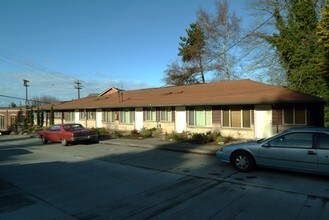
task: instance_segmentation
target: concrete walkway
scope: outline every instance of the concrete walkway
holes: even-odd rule
[[[100,140],[99,142],[102,144],[121,145],[135,147],[147,148],[152,149],[168,150],[175,151],[191,153],[202,154],[214,156],[216,151],[219,149],[219,145],[196,144],[176,142],[174,141],[165,141],[159,138],[134,139],[122,138],[116,138],[114,139]]]

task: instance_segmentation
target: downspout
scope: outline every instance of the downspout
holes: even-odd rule
[[[4,121],[4,130],[6,128],[7,131],[9,128],[9,113],[7,108],[6,113],[7,118],[6,123]]]
[[[279,133],[279,121],[278,112],[279,114],[277,106],[274,104],[273,107],[275,108],[276,116],[276,133]]]

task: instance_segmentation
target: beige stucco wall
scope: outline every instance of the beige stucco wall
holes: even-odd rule
[[[62,119],[60,118],[55,118],[54,120],[54,124],[61,124],[62,123]],[[64,121],[64,120],[63,119],[63,121]]]
[[[173,122],[159,122],[159,127],[161,127],[163,133],[173,133],[171,132],[175,131],[175,123]]]
[[[193,133],[202,133],[206,134],[207,132],[212,131],[212,128],[210,127],[187,127],[187,131]]]
[[[114,121],[116,122],[103,122],[102,127],[104,127],[106,129],[120,131],[130,131],[134,130],[134,124],[120,124],[119,121]]]
[[[96,120],[79,120],[78,124],[79,123],[85,127],[88,128],[95,128],[96,126]]]
[[[116,120],[116,122],[103,122],[102,124],[103,128],[113,130],[119,130],[119,124]]]
[[[118,130],[127,131],[131,131],[135,129],[135,128],[134,124],[119,124],[118,129]]]
[[[158,126],[158,122],[152,121],[144,121],[143,123],[143,127],[149,129],[153,128],[157,128]]]
[[[255,133],[253,128],[221,128],[220,130],[220,134],[225,137],[230,137],[238,139],[254,139],[255,137]]]

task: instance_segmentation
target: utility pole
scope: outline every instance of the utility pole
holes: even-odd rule
[[[26,89],[26,93],[25,108],[25,116],[24,125],[24,129],[28,128],[27,127],[28,119],[27,121],[28,117],[28,111],[27,113],[28,104],[28,89],[29,85],[27,84],[31,81],[24,79],[23,80],[23,87],[24,85]]]
[[[27,84],[31,81],[24,79],[23,80],[23,86],[27,87],[26,88],[26,98],[25,102],[26,100],[25,105],[25,106],[27,110],[28,102],[28,89],[29,85]]]
[[[79,85],[83,84],[78,80],[74,82],[76,85],[74,88],[78,90],[78,99],[80,99],[80,89],[81,89],[83,88]]]

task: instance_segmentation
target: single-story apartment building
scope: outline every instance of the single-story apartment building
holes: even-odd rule
[[[250,80],[233,80],[200,84],[165,87],[123,91],[115,88],[111,88],[96,96],[41,106],[49,113],[52,105],[55,112],[55,123],[64,123],[73,122],[80,123],[89,128],[104,128],[123,131],[138,130],[145,128],[162,128],[163,132],[175,132],[179,133],[185,131],[200,133],[213,132],[219,132],[224,136],[250,139],[267,137],[291,127],[302,126],[324,126],[324,100],[313,96],[296,92],[283,87],[270,85]]]

